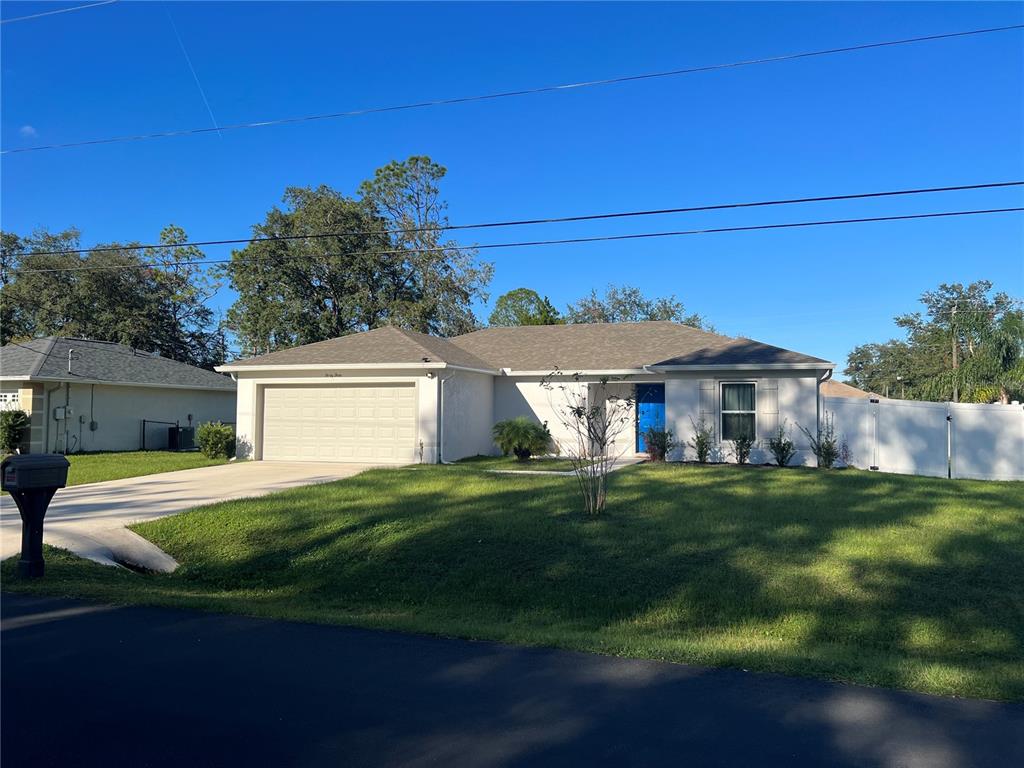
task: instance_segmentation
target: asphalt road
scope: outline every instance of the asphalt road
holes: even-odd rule
[[[1024,706],[951,699],[784,677],[410,635],[147,608],[120,608],[60,599],[4,595],[2,601],[2,735],[0,757],[4,765],[261,766],[816,766],[1011,766],[1024,762]]]

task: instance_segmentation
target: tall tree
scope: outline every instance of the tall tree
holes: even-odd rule
[[[667,320],[706,330],[714,330],[705,318],[695,313],[686,314],[684,304],[673,295],[655,298],[646,297],[639,288],[627,285],[617,286],[609,284],[603,297],[595,290],[567,308],[566,321],[570,323],[613,323]]]
[[[885,386],[897,387],[911,399],[988,402],[997,399],[1005,402],[1024,393],[1024,313],[1021,302],[1002,292],[993,292],[992,282],[983,280],[968,284],[941,284],[936,290],[925,292],[920,298],[925,310],[895,317],[895,323],[906,331],[906,340],[858,346],[850,354],[845,373],[856,385],[885,393]]]
[[[915,386],[928,376],[938,372],[940,368],[927,357],[903,341],[891,340],[884,343],[870,343],[857,346],[848,354],[848,365],[844,373],[851,384],[864,390],[887,396],[891,395],[903,397],[908,387],[912,392]]]
[[[79,248],[79,233],[75,230],[58,233],[37,232],[25,238],[7,233],[3,240],[4,247],[3,326],[0,333],[3,342],[48,335],[72,336],[116,342],[159,353],[182,362],[209,367],[224,361],[222,353],[211,343],[217,336],[211,327],[212,313],[206,305],[218,286],[208,279],[202,264],[179,264],[180,260],[202,260],[201,250],[173,245],[188,239],[184,231],[171,225],[161,233],[161,246],[144,253],[130,245],[104,244],[83,255],[71,252]],[[53,254],[40,252],[66,251]]]
[[[414,299],[394,306],[395,319],[405,327],[422,332],[451,336],[473,330],[478,324],[472,310],[474,300],[487,300],[486,288],[494,271],[491,264],[478,261],[474,250],[461,247],[453,240],[444,238],[448,223],[446,214],[447,204],[440,196],[440,183],[448,170],[426,156],[412,156],[403,161],[394,161],[376,170],[373,177],[359,185],[361,197],[390,225],[392,247],[404,256],[401,289],[412,291]]]
[[[495,307],[489,318],[489,326],[499,326],[555,325],[564,322],[556,308],[552,305],[547,296],[542,297],[535,291],[525,287],[512,290],[502,295],[496,300]]]
[[[447,223],[438,185],[446,170],[426,157],[414,157],[379,168],[372,179],[360,185],[361,199],[347,197],[327,186],[286,189],[283,208],[274,207],[253,230],[254,238],[274,237],[288,239],[258,240],[235,252],[225,272],[239,296],[228,312],[228,324],[238,336],[246,353],[261,353],[296,344],[308,343],[389,324],[426,333],[454,335],[476,327],[471,303],[486,296],[484,289],[490,278],[491,267],[443,236]]]
[[[13,340],[24,339],[56,333],[69,321],[76,308],[70,299],[73,292],[75,273],[58,271],[33,273],[24,271],[31,269],[51,269],[63,266],[77,266],[79,258],[71,253],[35,258],[34,253],[41,251],[71,251],[79,248],[79,232],[73,228],[59,233],[50,233],[40,229],[25,237],[5,231],[0,238],[2,249],[2,292],[0,296],[0,342],[6,344]]]
[[[402,287],[402,259],[391,251],[385,223],[365,204],[347,197],[326,186],[315,188],[287,188],[284,194],[285,208],[272,207],[262,223],[253,227],[254,238],[287,238],[270,240],[257,239],[234,253],[224,271],[239,296],[227,313],[228,326],[237,334],[245,354],[265,353],[274,349],[323,340],[391,322],[393,305],[412,299],[412,291]]]

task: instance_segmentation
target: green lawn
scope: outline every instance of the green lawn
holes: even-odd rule
[[[484,456],[480,455],[458,461],[455,466],[484,470],[549,471],[571,471],[573,467],[570,459],[551,457],[534,457],[526,461],[520,461],[513,456]]]
[[[833,471],[640,464],[613,474],[609,508],[598,520],[580,515],[573,478],[502,475],[440,467],[376,470],[333,484],[299,488],[259,499],[227,502],[136,527],[183,563],[172,575],[143,575],[97,566],[51,550],[45,583],[18,583],[10,560],[3,567],[4,588],[97,598],[546,645],[623,655],[807,675],[936,693],[1024,700],[1024,483],[990,483]]]
[[[208,459],[198,452],[140,451],[136,452],[115,452],[74,454],[66,456],[70,464],[68,479],[69,486],[113,480],[125,478],[214,465],[226,463],[227,459]]]

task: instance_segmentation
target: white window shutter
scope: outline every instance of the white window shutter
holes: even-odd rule
[[[764,443],[773,435],[778,428],[779,424],[778,383],[777,379],[761,379],[758,385],[757,392],[757,437],[759,442]]]
[[[699,414],[698,419],[703,421],[709,426],[714,428],[716,437],[719,429],[717,415],[715,384],[714,380],[701,380],[699,394]]]

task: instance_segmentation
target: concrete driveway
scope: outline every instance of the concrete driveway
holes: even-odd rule
[[[48,511],[44,528],[44,542],[103,564],[127,563],[155,571],[172,571],[178,564],[159,548],[124,527],[133,523],[168,516],[199,506],[226,500],[260,496],[293,487],[333,481],[350,477],[372,467],[366,464],[270,462],[241,462],[218,466],[185,470],[70,487],[58,491]],[[14,501],[4,493],[0,503],[0,560],[20,552],[21,520]]]

